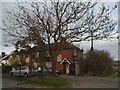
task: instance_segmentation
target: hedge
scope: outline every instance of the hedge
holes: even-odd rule
[[[12,67],[10,66],[2,66],[2,73],[9,73],[9,71],[10,71]]]

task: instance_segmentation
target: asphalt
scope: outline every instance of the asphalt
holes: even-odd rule
[[[79,76],[75,76],[63,75],[61,77],[67,78],[67,79],[71,80],[72,84],[72,87],[75,88],[118,88],[118,83],[119,85],[118,81],[120,81],[120,79],[116,78],[109,78],[99,77],[95,77],[83,76],[85,77],[81,76],[83,77]]]

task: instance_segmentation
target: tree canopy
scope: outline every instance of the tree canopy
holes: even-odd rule
[[[111,18],[111,14],[114,9],[118,7],[115,5],[110,9],[111,8],[105,6],[104,4],[100,4],[99,2],[80,2],[72,0],[73,1],[64,2],[57,0],[53,0],[37,2],[35,1],[30,0],[26,2],[17,2],[16,5],[15,10],[9,11],[9,10],[6,12],[8,16],[6,18],[3,22],[3,26],[5,26],[1,29],[7,34],[3,38],[7,40],[7,42],[14,44],[16,47],[16,49],[27,48],[31,48],[32,46],[33,45],[39,47],[45,46],[47,45],[48,46],[47,50],[49,54],[52,61],[56,60],[57,52],[58,45],[64,40],[68,43],[79,42],[86,40],[92,40],[90,41],[106,38],[113,34],[114,34],[115,30],[116,22]],[[54,54],[51,46],[53,42],[55,44],[54,48],[55,52]],[[53,63],[53,67],[55,68],[55,63]],[[62,45],[64,45],[64,44],[60,44]],[[97,7],[97,12],[96,10]]]
[[[37,46],[41,44],[47,44],[60,42],[61,38],[66,38],[66,41],[70,43],[74,42],[78,42],[86,40],[91,40],[91,38],[94,40],[99,39],[106,38],[111,35],[116,31],[114,31],[116,24],[117,23],[113,21],[110,14],[111,14],[113,10],[117,7],[116,5],[111,9],[103,4],[101,6],[98,1],[93,3],[91,2],[79,2],[72,0],[74,1],[64,2],[51,0],[49,1],[35,2],[31,0],[32,1],[26,2],[22,1],[16,3],[16,10],[8,11],[7,12],[7,17],[3,24],[4,24],[5,27],[3,29],[9,38],[5,38],[8,39],[6,40],[21,47],[30,46],[33,44]],[[96,7],[98,11],[94,11]]]

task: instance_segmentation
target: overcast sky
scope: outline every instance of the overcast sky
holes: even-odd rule
[[[97,49],[101,50],[105,50],[109,51],[112,57],[114,57],[114,59],[118,59],[118,40],[108,40],[104,41],[94,41],[94,48]],[[7,8],[11,9],[12,8],[12,4],[11,3],[13,2],[4,2],[6,1],[2,2],[4,1],[0,2],[0,25],[2,25],[1,20],[2,22],[2,17],[4,16],[4,12],[6,8],[9,9]],[[9,52],[10,54],[12,50],[13,52],[14,48],[12,47],[4,47],[2,44],[2,32],[0,29],[0,38],[1,36],[0,41],[0,53],[4,51],[5,52],[9,54]],[[89,50],[90,48],[90,42],[84,42],[86,41],[79,43],[79,46],[86,50]],[[114,11],[112,16],[115,21],[119,20],[118,19],[118,10],[117,10],[115,11]],[[111,2],[106,2],[106,5],[110,4],[109,5],[111,6],[115,4],[114,2],[109,3]],[[9,1],[14,1],[12,0],[11,0]],[[7,1],[9,0],[5,0]],[[110,0],[112,1],[114,0]]]

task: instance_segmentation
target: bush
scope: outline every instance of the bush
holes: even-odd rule
[[[105,72],[99,72],[95,74],[95,76],[99,76],[104,77],[112,76],[114,73],[114,71],[107,71]]]
[[[116,67],[114,67],[114,73],[113,77],[115,78],[118,77],[116,78],[120,77],[120,66]]]
[[[10,71],[12,67],[10,66],[2,66],[2,73],[9,73],[9,71]]]
[[[88,51],[86,54],[86,58],[84,68],[85,73],[87,73],[91,75],[103,75],[104,76],[105,75],[106,76],[110,74],[112,71],[113,73],[113,66],[112,68],[113,64],[113,60],[110,55],[111,54],[106,51],[100,50],[95,50],[93,51]]]

